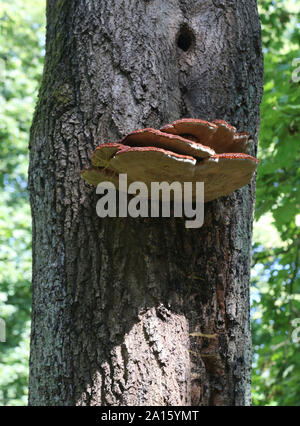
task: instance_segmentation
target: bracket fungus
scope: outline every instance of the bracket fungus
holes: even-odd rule
[[[165,126],[158,130],[150,128],[133,131],[116,143],[105,143],[97,147],[91,158],[91,167],[84,169],[81,174],[85,181],[95,186],[102,182],[107,181],[111,182],[118,188],[119,174],[127,174],[128,184],[138,181],[144,182],[150,191],[152,182],[166,182],[170,184],[174,182],[204,182],[204,202],[210,201],[222,196],[228,195],[237,189],[249,184],[259,162],[260,161],[248,154],[253,140],[247,132],[240,132],[223,120],[217,120],[210,122],[198,119],[181,119]]]

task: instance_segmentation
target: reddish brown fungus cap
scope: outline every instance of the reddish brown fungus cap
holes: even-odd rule
[[[160,129],[163,132],[178,135],[184,136],[186,138],[191,138],[191,137],[199,143],[209,146],[211,146],[209,143],[213,135],[218,129],[217,125],[203,120],[197,119],[180,119],[182,120],[177,120],[172,123],[165,126]]]
[[[183,155],[179,154],[159,148],[153,147],[138,147],[134,148],[126,149],[118,152],[111,161],[111,168],[119,173],[127,173],[130,177],[130,181],[142,181],[150,187],[152,182],[160,182],[164,181],[169,182],[178,181],[182,182],[192,176],[196,163],[196,159],[190,156]]]
[[[146,128],[133,132],[126,136],[120,142],[125,145],[129,145],[133,147],[143,147],[152,146],[173,151],[173,152],[185,155],[191,155],[197,158],[205,158],[215,154],[215,151],[209,147],[183,137],[173,134],[164,133],[164,132],[150,128]]]
[[[222,196],[228,195],[237,189],[246,185],[250,182],[259,162],[257,159],[249,155],[241,153],[226,153],[224,154],[217,154],[196,165],[194,179],[199,182],[204,182],[205,202],[213,200]]]
[[[118,188],[118,178],[119,174],[127,173],[127,177],[128,185],[133,182],[139,181],[143,182],[147,185],[149,192],[151,189],[151,182],[160,182],[165,181],[169,183],[176,181],[181,182],[192,177],[196,163],[196,159],[190,156],[183,155],[161,149],[154,147],[124,147],[124,149],[116,152],[109,164],[109,168],[90,167],[81,172],[82,177],[89,183],[95,186],[102,182],[107,181],[114,183]]]
[[[84,169],[81,171],[81,175],[84,180],[91,185],[97,187],[99,183],[107,181],[112,183],[118,188],[119,181],[119,177],[117,173],[116,174],[113,170],[106,168],[101,168],[92,166]]]
[[[92,156],[92,167],[86,169],[81,172],[83,178],[89,183],[95,186],[102,182],[107,181],[112,182],[117,188],[119,183],[119,174],[126,173],[128,185],[133,182],[144,182],[148,188],[149,197],[151,197],[151,182],[180,182],[194,182],[192,195],[194,200],[195,194],[196,182],[204,182],[205,201],[210,201],[222,196],[227,195],[250,182],[260,160],[245,154],[253,141],[246,132],[237,132],[235,128],[223,120],[216,120],[211,123],[203,120],[193,119],[181,119],[158,130],[150,128],[138,130],[129,134],[117,142],[100,145],[94,152]]]
[[[92,167],[83,171],[82,176],[89,183],[95,186],[102,182],[107,181],[111,182],[118,187],[118,175],[122,173],[126,173],[128,178],[128,185],[133,182],[140,181],[144,182],[147,186],[149,195],[151,198],[151,182],[167,182],[171,184],[173,182],[193,182],[193,199],[195,199],[195,182],[204,182],[205,195],[204,202],[213,200],[219,197],[227,195],[239,188],[249,183],[256,168],[259,161],[253,157],[245,154],[228,153],[219,155],[217,154],[202,161],[198,162],[192,157],[178,154],[158,148],[150,147],[127,148],[117,151],[111,160],[109,169]]]
[[[108,164],[110,160],[114,155],[116,152],[125,148],[127,147],[120,143],[115,142],[117,143],[107,143],[103,144],[96,148],[91,158],[91,162],[94,166],[101,167],[107,167]]]
[[[245,132],[237,133],[236,128],[223,120],[214,120],[213,123],[198,119],[180,119],[159,129],[163,132],[176,135],[187,138],[192,137],[197,142],[208,146],[215,150],[216,153],[235,152],[247,153],[252,142],[253,142],[249,134]]]

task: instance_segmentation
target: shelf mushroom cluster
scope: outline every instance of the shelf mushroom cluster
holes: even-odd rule
[[[236,128],[221,119],[210,122],[199,119],[191,119],[187,118],[178,120],[163,127],[159,130],[149,128],[133,131],[117,142],[111,143],[105,143],[96,148],[91,159],[91,167],[84,169],[81,174],[85,181],[95,186],[104,181],[110,181],[118,188],[119,174],[127,173],[128,185],[134,181],[144,182],[147,186],[150,194],[151,182],[204,182],[205,202],[227,195],[250,182],[259,162],[256,158],[248,155],[249,149],[253,141],[247,132],[237,132]]]

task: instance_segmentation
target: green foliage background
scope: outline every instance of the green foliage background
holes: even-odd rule
[[[294,58],[300,58],[300,5],[298,0],[258,0],[263,28],[263,42],[265,57],[265,89],[262,107],[262,119],[258,155],[262,162],[258,172],[256,218],[254,233],[252,298],[254,358],[253,365],[253,405],[300,405],[300,348],[292,321],[300,317],[300,190],[300,82],[293,81],[293,75],[300,78],[300,61],[296,63]],[[0,7],[0,210],[0,316],[7,322],[7,343],[0,343],[0,405],[27,405],[29,337],[31,260],[31,221],[26,185],[28,162],[28,142],[29,130],[42,72],[45,24],[44,19],[45,2],[36,0],[1,0]]]
[[[300,342],[300,332],[297,333],[296,325],[300,325],[300,187],[300,6],[299,0],[272,1],[259,1],[263,31],[263,42],[265,57],[265,82],[264,95],[261,112],[262,117],[258,155],[262,162],[258,172],[256,214],[253,254],[253,319],[252,323],[254,351],[253,380],[253,404],[260,405],[300,406]],[[298,324],[293,323],[299,317]]]
[[[29,0],[1,0],[0,9],[0,169],[0,317],[6,321],[7,343],[0,343],[0,405],[27,405],[29,335],[31,296],[30,291],[31,269],[31,219],[26,187],[28,163],[28,136],[36,99],[38,86],[42,71],[44,42],[44,13],[45,5],[43,1]]]

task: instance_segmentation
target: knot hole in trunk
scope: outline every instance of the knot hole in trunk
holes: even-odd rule
[[[189,51],[194,45],[195,43],[195,36],[192,30],[186,25],[182,25],[177,36],[177,44],[178,48],[185,52]]]

